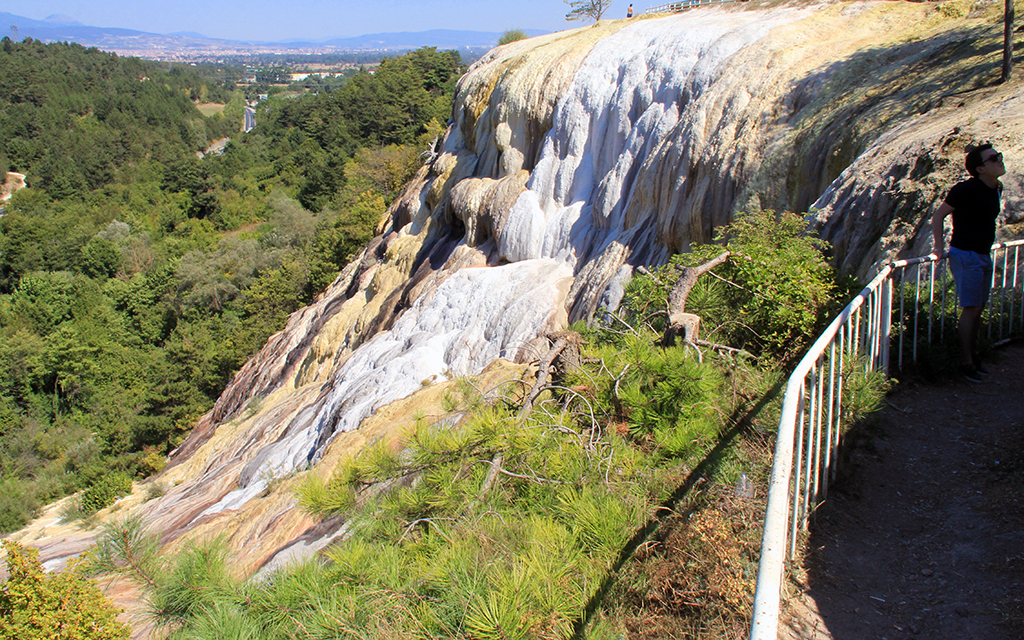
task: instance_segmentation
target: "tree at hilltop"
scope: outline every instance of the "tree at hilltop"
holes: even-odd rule
[[[566,20],[572,21],[581,19],[586,20],[594,20],[596,24],[611,5],[611,0],[563,0],[570,6],[571,10],[566,15]]]
[[[528,38],[528,35],[521,29],[508,29],[499,38],[497,43],[499,46]]]

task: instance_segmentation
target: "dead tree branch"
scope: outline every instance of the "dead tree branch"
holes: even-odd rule
[[[532,409],[537,398],[546,387],[550,379],[552,366],[558,356],[569,347],[571,353],[563,355],[562,359],[568,361],[562,364],[563,369],[572,366],[579,366],[581,362],[579,351],[579,344],[581,340],[579,334],[573,331],[560,331],[549,334],[550,337],[555,339],[555,343],[545,356],[539,360],[536,380],[522,407],[519,412],[517,417],[522,418],[529,414]]]
[[[674,345],[678,336],[682,336],[685,343],[696,348],[695,342],[698,338],[700,317],[694,314],[685,313],[686,299],[700,276],[726,261],[730,255],[730,251],[725,251],[716,257],[696,267],[685,267],[681,269],[680,276],[667,297],[668,314],[669,318],[662,341],[663,346],[670,346]]]
[[[548,335],[556,340],[551,349],[539,360],[536,381],[527,395],[517,416],[518,421],[524,420],[532,410],[537,398],[547,386],[551,376],[551,370],[557,358],[561,355],[563,361],[558,368],[564,368],[582,365],[579,346],[581,339],[578,333],[571,331],[558,331]],[[533,480],[536,479],[518,475],[501,468],[504,461],[504,452],[498,451],[490,461],[490,469],[474,502],[469,506],[468,511],[472,512],[484,499],[495,483],[499,474]]]
[[[499,452],[494,455],[490,462],[490,469],[482,485],[476,500],[470,507],[470,511],[474,510],[476,505],[480,503],[493,486],[497,478],[499,472],[503,471],[501,467],[504,460],[504,452]]]

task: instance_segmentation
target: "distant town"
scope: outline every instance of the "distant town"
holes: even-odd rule
[[[316,63],[315,71],[330,70],[322,64],[357,65],[380,61],[382,57],[401,54],[424,46],[445,50],[457,50],[465,61],[474,60],[495,45],[501,33],[439,29],[420,32],[381,33],[352,37],[336,38],[321,42],[254,42],[210,38],[196,33],[158,34],[124,29],[87,26],[65,16],[51,16],[42,22],[0,11],[0,33],[17,43],[29,37],[44,42],[72,42],[125,56],[172,63],[267,67],[286,66],[301,72],[303,63]],[[539,35],[547,32],[535,30],[524,30],[527,35]]]

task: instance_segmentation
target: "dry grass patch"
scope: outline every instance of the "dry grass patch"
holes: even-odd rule
[[[657,536],[639,549],[633,561],[625,568],[616,588],[617,611],[607,612],[631,640],[651,640],[669,637],[705,638],[744,638],[750,625],[762,526],[763,506],[759,501],[735,497],[733,487],[717,484],[708,488],[696,500],[702,503],[693,510],[681,511],[668,519]]]
[[[223,114],[226,105],[217,103],[203,103],[197,105],[197,109],[206,117],[212,116],[215,114]]]

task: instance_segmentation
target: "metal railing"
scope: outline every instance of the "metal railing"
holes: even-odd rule
[[[947,301],[954,310],[955,298],[943,257],[932,255],[888,264],[823,332],[789,377],[784,397],[769,488],[750,640],[774,640],[777,636],[782,584],[786,562],[795,553],[798,532],[807,528],[809,515],[825,500],[830,480],[835,479],[837,454],[845,421],[844,411],[844,381],[851,370],[889,374],[891,356],[896,356],[896,367],[902,369],[905,357],[917,361],[920,345],[942,340],[947,324],[954,330],[955,318],[947,319]],[[998,344],[1024,332],[1024,261],[1020,255],[1024,240],[993,245],[993,286],[987,312],[987,336]],[[894,292],[899,290],[898,309],[894,310]]]
[[[681,12],[701,6],[705,6],[737,1],[735,0],[680,0],[676,2],[672,2],[652,7],[645,10],[646,14],[665,13],[676,13]]]

